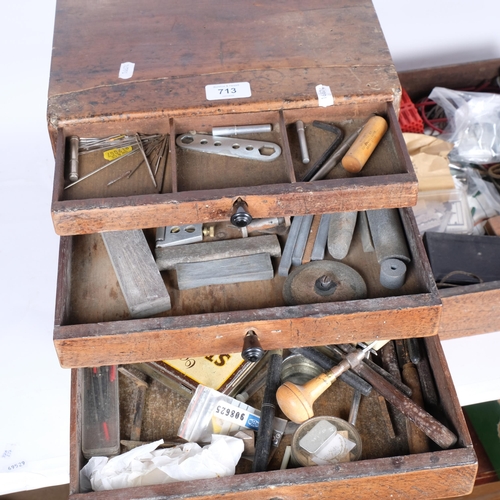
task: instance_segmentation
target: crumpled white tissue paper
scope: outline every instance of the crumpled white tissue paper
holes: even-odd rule
[[[184,481],[229,476],[235,474],[235,468],[242,454],[244,447],[243,441],[238,438],[222,435],[212,435],[211,444],[201,447],[196,443],[188,443],[174,447],[156,450],[163,440],[144,445],[112,458],[102,457],[94,457],[82,468],[80,475],[82,491],[99,491],[147,485],[161,484],[178,481]]]

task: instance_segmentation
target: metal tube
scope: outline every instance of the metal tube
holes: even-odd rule
[[[212,127],[212,136],[235,136],[249,134],[264,133],[272,131],[272,124],[262,124],[260,125],[234,126],[216,127]]]
[[[73,182],[77,181],[79,177],[79,137],[75,136],[71,136],[69,139],[70,148],[69,171],[69,181]]]
[[[302,163],[306,164],[310,161],[307,144],[306,140],[305,133],[304,123],[299,119],[296,123],[296,127],[298,136],[302,159]]]

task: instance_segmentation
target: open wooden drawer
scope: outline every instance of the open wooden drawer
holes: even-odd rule
[[[285,278],[277,274],[278,259],[274,259],[274,279],[222,285],[212,285],[179,291],[174,272],[161,273],[171,298],[172,310],[150,318],[132,320],[100,233],[61,238],[54,336],[54,341],[61,365],[65,367],[95,366],[209,355],[216,353],[241,351],[244,337],[249,330],[256,331],[265,350],[310,345],[319,345],[367,340],[376,337],[382,339],[435,335],[438,327],[441,305],[437,292],[411,209],[399,209],[411,258],[404,285],[395,291],[380,286],[380,267],[374,253],[364,253],[358,224],[348,256],[342,261],[360,273],[367,285],[367,298],[347,301],[286,305],[282,294]],[[148,237],[154,237],[154,232],[145,231]]]
[[[442,313],[438,333],[442,340],[500,331],[500,317],[497,312],[500,299],[500,282],[494,281],[479,284],[442,289],[439,293],[443,304]],[[482,61],[401,72],[399,75],[402,86],[408,93],[414,102],[428,96],[434,87],[438,86],[452,89],[473,89],[497,78],[500,70],[500,58]]]
[[[464,495],[470,492],[473,486],[477,468],[477,462],[465,421],[451,380],[439,339],[435,335],[424,340],[439,400],[438,418],[458,437],[457,443],[445,451],[432,443],[426,452],[409,454],[405,431],[405,418],[396,417],[391,406],[373,390],[369,396],[362,398],[356,426],[361,435],[363,452],[359,461],[322,466],[291,468],[279,471],[285,445],[290,444],[291,436],[286,434],[271,461],[267,472],[251,473],[251,465],[245,460],[240,460],[236,475],[230,477],[99,492],[80,493],[79,473],[85,462],[81,450],[81,436],[82,370],[72,370],[72,385],[70,499],[145,499],[212,498],[245,499],[253,495],[266,499],[319,498],[371,499],[376,498],[434,499]],[[174,439],[187,406],[187,400],[151,380],[142,421],[141,440]],[[315,415],[333,415],[347,420],[353,389],[338,380],[314,404]],[[121,439],[129,439],[130,416],[127,410],[134,394],[132,383],[120,374]],[[256,408],[260,407],[262,390],[248,402]],[[388,410],[395,428],[384,418]]]
[[[181,2],[147,0],[140,12],[132,0],[123,0],[119,17],[111,4],[83,4],[75,0],[58,0],[48,103],[48,123],[51,140],[57,158],[51,214],[57,234],[69,235],[187,223],[226,220],[237,197],[244,198],[253,217],[411,206],[416,203],[417,181],[403,144],[395,115],[401,96],[400,85],[371,0],[334,3],[316,0],[306,6],[283,1],[266,4],[237,4],[226,0],[218,12],[201,7],[195,0]],[[143,165],[131,178],[118,178],[141,161],[139,152],[68,189],[66,146],[68,136],[90,138],[137,133],[170,135],[170,151],[166,168],[160,169],[156,188]],[[324,181],[300,182],[305,169],[299,158],[295,122],[302,119],[310,145],[311,166],[333,140],[333,135],[312,127],[314,119],[345,126],[346,135],[373,113],[381,113],[389,123],[389,129],[368,165],[357,175],[348,175],[338,166]],[[271,163],[233,159],[207,154],[184,154],[174,144],[177,135],[184,132],[212,133],[212,126],[268,124],[273,125],[272,133],[253,135],[252,140],[267,139],[281,146],[281,155]],[[80,176],[106,164],[101,154],[99,161],[81,157]],[[244,93],[213,95],[213,89],[246,89]],[[317,87],[329,87],[332,100],[325,104]]]
[[[290,215],[411,206],[416,203],[417,186],[416,177],[404,145],[392,102],[346,104],[325,108],[309,108],[270,112],[213,114],[160,119],[134,120],[124,123],[87,126],[78,122],[58,130],[56,165],[52,214],[56,232],[61,235],[79,234],[190,223],[194,220],[208,223],[229,218],[235,199],[241,198],[247,203],[249,213],[255,218]],[[323,154],[337,137],[335,133],[313,126],[314,120],[338,126],[346,138],[366,121],[373,112],[382,115],[389,124],[389,128],[366,165],[358,174],[349,173],[340,165],[332,169],[323,180],[300,182],[306,172]],[[80,155],[79,168],[80,181],[74,184],[68,180],[68,136],[104,138],[117,133],[134,136],[135,132],[168,135],[169,151],[161,160],[153,181],[137,145],[134,153],[114,162],[104,159],[102,151]],[[184,149],[176,144],[176,137],[189,132],[212,135],[212,127],[268,124],[272,126],[272,132],[238,136],[232,140],[236,146],[242,139],[277,144],[282,152],[271,161],[232,157]],[[302,163],[295,122],[303,120],[310,158],[309,164]],[[81,178],[107,165],[111,165],[85,180]],[[116,150],[111,141],[107,151]]]

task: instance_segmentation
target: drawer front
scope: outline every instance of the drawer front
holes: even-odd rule
[[[442,314],[438,331],[440,338],[449,339],[500,331],[500,318],[498,314],[498,305],[500,301],[500,280],[476,285],[456,287],[440,290],[439,294],[442,300]]]
[[[52,215],[56,232],[61,235],[87,234],[101,231],[152,227],[173,224],[225,220],[236,198],[244,198],[254,218],[261,217],[415,205],[418,184],[402,140],[392,103],[398,108],[401,93],[398,78],[371,0],[331,2],[315,0],[304,6],[280,0],[268,5],[221,3],[218,12],[200,8],[194,0],[181,2],[146,0],[140,13],[132,0],[122,2],[118,20],[113,6],[100,3],[98,16],[93,5],[71,0],[58,0],[49,90],[48,111],[49,132],[56,154]],[[337,124],[349,132],[374,112],[386,117],[390,129],[360,175],[347,175],[342,168],[336,168],[324,181],[300,182],[303,166],[298,150],[295,121],[304,121],[312,166],[332,141],[331,133],[322,134],[311,125],[314,120]],[[276,141],[283,153],[267,168],[254,161],[212,161],[207,154],[185,155],[175,145],[176,135],[190,131],[211,134],[214,126],[252,125],[272,124],[272,133],[251,138]],[[79,183],[68,188],[70,155],[66,150],[69,137],[96,138],[135,133],[169,135],[168,161],[152,177],[145,166],[130,175],[142,158],[139,152],[108,167],[108,160],[80,156]],[[317,87],[328,86],[332,99],[325,103]],[[102,167],[106,167],[82,182],[83,176]],[[223,85],[218,95],[210,93],[218,85]]]
[[[142,319],[130,319],[130,315],[114,271],[100,235],[84,235],[61,238],[54,341],[61,365],[65,367],[80,367],[149,361],[241,351],[244,337],[250,329],[258,334],[264,349],[268,349],[369,340],[375,336],[381,339],[435,335],[438,326],[441,305],[415,223],[411,209],[400,209],[400,213],[411,257],[404,286],[396,290],[385,289],[379,283],[380,267],[374,253],[364,253],[358,228],[348,255],[343,261],[361,274],[368,287],[368,298],[341,302],[286,305],[283,296],[284,278],[276,272],[278,261],[274,262],[274,279],[224,285],[212,285],[179,291],[172,272],[162,273],[163,279],[171,296],[172,310],[156,316]]]
[[[88,234],[103,231],[154,227],[168,225],[226,220],[231,213],[235,200],[243,198],[253,218],[302,214],[412,206],[416,203],[418,187],[416,177],[404,144],[392,103],[375,101],[358,104],[341,104],[328,108],[310,108],[258,113],[222,115],[217,114],[146,120],[137,119],[130,122],[98,125],[72,124],[58,130],[52,214],[55,230],[60,235]],[[315,164],[333,142],[337,135],[313,125],[314,120],[339,126],[346,138],[358,129],[372,113],[378,113],[386,118],[389,128],[361,171],[356,174],[348,172],[339,164],[323,178],[310,182],[301,181],[309,168]],[[198,134],[211,134],[214,126],[239,126],[266,124],[272,125],[272,132],[244,136],[243,139],[278,144],[282,153],[272,161],[268,162],[188,150],[176,144],[175,138],[194,130]],[[130,155],[113,160],[103,158],[103,150],[79,156],[79,180],[74,183],[69,180],[69,136],[88,138],[100,138],[123,134],[133,137],[136,132],[167,135],[169,143],[156,169],[156,151],[148,157],[153,167],[148,169],[136,144],[132,143]],[[299,119],[304,123],[310,159],[308,164],[303,163],[295,124]],[[110,141],[106,151],[117,150]]]
[[[369,427],[380,422],[376,409],[380,399],[374,391],[362,401],[356,426],[362,435],[364,455],[360,461],[327,466],[297,468],[256,473],[247,472],[235,476],[210,480],[202,480],[95,493],[80,493],[79,472],[84,463],[81,451],[81,370],[73,370],[72,389],[71,482],[70,487],[72,499],[131,499],[218,498],[243,499],[252,494],[264,499],[321,498],[330,498],[334,495],[345,499],[400,498],[439,498],[468,494],[473,487],[477,466],[476,459],[467,429],[446,364],[439,340],[436,336],[424,339],[433,376],[440,398],[439,413],[446,424],[458,437],[458,443],[451,449],[430,451],[423,453],[409,454],[404,452],[406,436],[400,441],[401,449],[384,442],[384,457],[378,446],[369,442],[369,436],[373,429]],[[349,387],[335,384],[315,402],[315,414],[325,414],[324,409],[334,400],[336,415],[345,418],[352,392]],[[151,410],[154,423],[144,424],[147,414],[143,417],[142,439],[156,439],[154,432],[166,439],[166,431],[154,417],[155,411]],[[168,419],[173,420],[178,407],[183,408],[187,403],[175,403],[181,397],[164,389],[158,389],[168,391],[163,393],[163,400],[170,398],[170,404],[162,403],[172,411]],[[279,466],[281,458],[277,457],[271,461],[270,467]],[[122,438],[127,439],[127,433],[122,415]],[[169,424],[175,435],[177,422]],[[120,408],[126,408],[128,403],[122,402]],[[402,436],[395,434],[394,443]],[[127,384],[120,377],[120,384]],[[379,429],[380,435],[385,435],[384,431]],[[280,446],[286,443],[287,435]],[[126,390],[121,395],[128,394]]]

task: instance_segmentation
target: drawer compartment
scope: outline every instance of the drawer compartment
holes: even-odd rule
[[[307,6],[281,1],[269,5],[223,2],[223,17],[191,0],[181,3],[147,0],[143,11],[138,12],[132,0],[125,0],[117,20],[114,5],[99,5],[99,11],[73,0],[58,0],[47,112],[50,137],[57,156],[52,208],[53,222],[58,235],[70,235],[188,223],[196,219],[202,222],[224,220],[235,198],[244,197],[254,217],[407,206],[416,204],[417,182],[403,145],[392,103],[397,111],[402,90],[371,0],[335,3],[313,0]],[[311,144],[311,163],[321,154],[324,144],[311,136],[313,120],[342,124],[347,119],[360,124],[373,111],[386,117],[391,127],[368,167],[358,176],[345,176],[338,167],[327,180],[306,184],[300,182],[301,165],[297,164],[295,131],[290,130],[294,121],[303,119]],[[68,136],[105,138],[114,134],[170,134],[170,154],[161,191],[156,190],[143,166],[132,177],[106,185],[131,168],[123,160],[65,191],[65,147]],[[176,135],[186,131],[211,132],[213,126],[247,125],[272,123],[272,135],[283,151],[271,168],[221,160],[217,164],[207,158],[178,154],[174,146]],[[327,87],[333,99],[321,98]],[[91,166],[82,161],[82,173]],[[219,89],[232,91],[213,95]]]
[[[442,498],[468,494],[472,488],[477,468],[476,457],[446,364],[438,336],[423,339],[439,399],[436,418],[441,421],[458,437],[457,443],[445,451],[431,444],[426,452],[409,454],[404,429],[393,416],[394,435],[390,425],[383,424],[386,411],[393,415],[391,404],[386,406],[375,391],[362,398],[356,425],[361,435],[363,449],[360,461],[320,466],[290,468],[286,470],[279,470],[285,446],[290,444],[291,434],[286,434],[271,461],[267,472],[252,473],[250,462],[241,459],[235,476],[230,477],[99,492],[81,493],[79,472],[85,461],[81,452],[81,426],[82,370],[72,370],[72,417],[70,483],[70,499],[80,499],[215,498],[242,499],[254,494],[263,499],[284,498],[330,498],[335,495],[346,499],[399,498]],[[179,424],[187,407],[187,400],[150,380],[141,433],[141,440],[171,439],[176,437]],[[314,402],[315,415],[333,415],[347,420],[352,393],[352,388],[338,381]],[[128,439],[132,413],[127,411],[130,406],[133,387],[128,379],[120,374],[121,439]],[[260,407],[263,389],[249,401],[256,409]]]
[[[57,152],[52,212],[56,232],[61,235],[86,234],[100,231],[144,228],[188,223],[192,221],[211,222],[227,219],[236,198],[244,199],[253,218],[288,215],[413,206],[416,202],[417,183],[414,171],[405,148],[392,104],[383,102],[345,104],[326,108],[309,108],[272,112],[219,114],[144,120],[136,119],[126,123],[94,125],[74,123],[58,130]],[[364,167],[358,174],[349,173],[339,164],[322,179],[309,182],[300,181],[306,172],[323,154],[336,137],[333,133],[313,126],[314,121],[338,125],[347,137],[364,123],[373,112],[379,114],[387,120],[389,128]],[[138,132],[145,135],[157,134],[168,137],[168,150],[159,162],[154,184],[145,162],[136,170],[143,158],[138,147],[134,142],[132,154],[114,162],[103,159],[103,151],[79,154],[79,182],[73,184],[68,178],[69,137],[92,138],[107,138],[122,134],[133,136]],[[280,156],[269,162],[189,150],[176,144],[176,138],[189,132],[212,135],[212,127],[253,125],[271,124],[272,132],[234,138],[235,144],[240,139],[275,143],[281,148]],[[311,163],[306,165],[302,163],[295,124],[298,119],[304,122]],[[156,163],[157,153],[151,153],[151,163]],[[112,141],[107,143],[110,150],[116,149]],[[95,171],[93,176],[82,178]]]
[[[62,367],[94,366],[180,358],[186,356],[203,356],[216,353],[241,351],[245,334],[251,329],[257,333],[265,350],[298,346],[331,344],[365,340],[375,337],[382,339],[435,335],[438,326],[441,305],[421,240],[417,236],[416,226],[411,209],[399,209],[411,258],[404,285],[395,291],[382,287],[379,281],[379,266],[374,253],[364,253],[358,224],[348,256],[343,261],[361,274],[367,286],[367,298],[354,300],[294,305],[286,305],[282,292],[285,278],[277,274],[278,259],[273,259],[274,279],[222,285],[211,285],[179,291],[174,271],[163,272],[162,276],[171,297],[171,310],[153,317],[132,320],[100,234],[80,235],[61,238],[54,336],[54,342]],[[154,239],[154,231],[145,231],[146,236]]]

